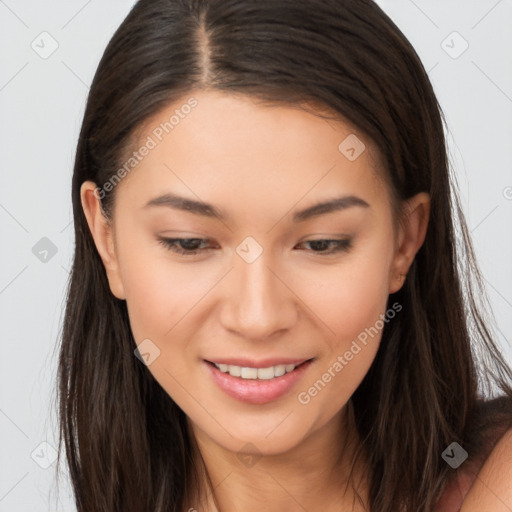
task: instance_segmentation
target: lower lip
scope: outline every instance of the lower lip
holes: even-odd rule
[[[267,380],[251,379],[244,379],[232,376],[228,373],[222,372],[211,363],[204,361],[214,380],[221,389],[229,396],[243,402],[253,404],[264,404],[275,400],[288,393],[301,378],[312,361],[310,359],[292,371],[282,376]]]

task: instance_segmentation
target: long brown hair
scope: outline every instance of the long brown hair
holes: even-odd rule
[[[472,455],[480,443],[474,427],[481,416],[480,402],[497,392],[512,400],[512,372],[501,356],[479,298],[485,296],[468,233],[449,170],[441,110],[428,77],[413,47],[390,19],[372,0],[139,0],[107,45],[91,86],[77,148],[72,185],[72,196],[76,247],[68,291],[59,364],[60,447],[64,444],[78,512],[184,511],[186,491],[198,484],[197,468],[191,467],[193,444],[186,427],[186,416],[133,354],[135,346],[125,303],[111,295],[105,271],[87,225],[80,199],[80,187],[85,180],[105,184],[123,162],[121,156],[132,143],[138,127],[160,109],[194,90],[209,88],[280,104],[317,103],[358,128],[378,149],[395,211],[399,212],[402,201],[424,190],[431,195],[431,215],[425,242],[417,254],[402,288],[389,298],[402,304],[402,313],[384,327],[380,348],[368,373],[352,398],[357,428],[362,440],[360,451],[370,462],[370,505],[373,512],[431,511],[451,470],[440,455],[455,440]],[[101,198],[105,216],[111,215],[115,189]]]

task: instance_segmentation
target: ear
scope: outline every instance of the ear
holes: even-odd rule
[[[430,198],[429,194],[422,192],[407,200],[404,206],[404,217],[398,228],[398,241],[390,272],[389,281],[389,293],[393,293],[399,290],[405,281],[406,275],[413,261],[416,254],[423,243],[426,235],[430,213]]]
[[[114,236],[112,224],[105,216],[101,208],[101,203],[97,193],[97,187],[95,183],[91,181],[87,181],[82,184],[80,192],[82,207],[91,233],[97,249],[105,268],[110,288],[114,296],[122,300],[126,299],[121,278],[114,240]]]

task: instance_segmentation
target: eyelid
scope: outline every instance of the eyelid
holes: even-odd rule
[[[158,236],[158,242],[171,251],[177,254],[185,256],[192,256],[212,250],[212,248],[181,249],[176,243],[196,241],[202,245],[212,241],[211,239],[198,237],[181,237],[169,238]],[[310,253],[325,257],[338,254],[344,252],[349,252],[353,246],[353,241],[352,237],[334,238],[325,238],[309,239],[301,241],[297,245],[318,243],[319,242],[326,242],[331,245],[335,243],[335,248],[328,251],[317,251],[311,250]]]

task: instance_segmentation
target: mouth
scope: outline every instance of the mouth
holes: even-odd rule
[[[214,365],[217,369],[223,373],[228,373],[229,375],[243,379],[247,379],[270,380],[284,375],[293,371],[300,366],[313,359],[309,359],[295,364],[280,364],[264,367],[259,367],[243,366],[231,364],[208,362]]]
[[[239,364],[228,364],[228,362],[215,362],[204,360],[205,365],[214,381],[221,390],[229,396],[245,403],[258,404],[264,404],[278,399],[291,391],[302,377],[314,358],[305,360],[285,361],[271,365],[267,363],[263,365],[253,366],[243,366]]]

